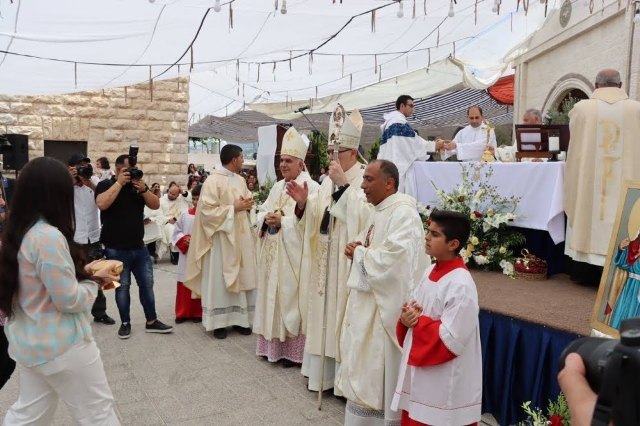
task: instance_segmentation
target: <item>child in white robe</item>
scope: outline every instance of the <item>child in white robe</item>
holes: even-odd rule
[[[186,268],[187,256],[196,209],[202,185],[198,185],[192,189],[192,208],[181,214],[175,224],[171,244],[175,245],[179,251],[179,259],[177,269],[177,282],[175,312],[176,317],[175,322],[179,324],[187,320],[197,323],[202,321],[202,313],[201,298],[192,298],[192,292],[183,284]]]
[[[482,367],[479,325],[479,307],[475,284],[462,258],[458,256],[460,249],[466,245],[470,231],[469,219],[462,213],[436,210],[431,214],[426,237],[426,252],[437,260],[427,269],[421,281],[413,291],[413,300],[404,305],[397,326],[398,341],[403,347],[403,356],[391,409],[402,410],[402,426],[430,425],[447,426],[477,425],[481,418],[482,382]]]

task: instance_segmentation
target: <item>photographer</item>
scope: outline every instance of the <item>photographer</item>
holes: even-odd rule
[[[159,333],[169,333],[174,329],[157,319],[153,286],[153,271],[151,258],[143,242],[144,232],[144,205],[156,211],[160,205],[158,197],[152,193],[141,177],[142,172],[135,167],[137,160],[137,147],[131,146],[130,155],[121,155],[115,160],[116,176],[99,183],[96,189],[96,203],[101,211],[101,216],[103,225],[101,239],[105,247],[106,258],[123,261],[124,269],[120,278],[120,287],[116,289],[116,299],[122,324],[117,335],[122,339],[128,339],[131,333],[130,314],[130,294],[131,272],[135,276],[139,289],[140,299],[146,318],[146,332]]]
[[[96,205],[94,196],[95,186],[91,179],[93,172],[89,158],[82,154],[73,154],[68,161],[68,169],[74,181],[74,193],[75,221],[76,227],[74,237],[74,241],[82,246],[85,251],[89,262],[103,257],[100,241],[100,228],[99,211]],[[95,322],[111,325],[115,324],[115,320],[106,314],[106,299],[102,290],[98,290],[98,294],[91,310]]]

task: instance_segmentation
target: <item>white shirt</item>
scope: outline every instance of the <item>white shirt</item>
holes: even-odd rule
[[[456,144],[456,149],[445,151],[444,159],[456,154],[459,161],[480,161],[487,145],[487,127],[484,122],[478,127],[474,127],[468,125],[458,132],[453,140]],[[497,145],[494,129],[491,129],[488,143],[496,149]]]
[[[95,202],[94,193],[92,189],[85,185],[79,186],[74,184],[74,200],[76,228],[74,237],[74,241],[80,244],[85,244],[98,242],[100,238],[100,227],[99,210]]]

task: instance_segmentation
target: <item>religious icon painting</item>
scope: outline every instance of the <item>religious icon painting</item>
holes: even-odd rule
[[[640,181],[627,182],[622,192],[615,223],[607,257],[592,316],[592,328],[611,336],[619,337],[619,330],[621,322],[626,319],[640,316]]]

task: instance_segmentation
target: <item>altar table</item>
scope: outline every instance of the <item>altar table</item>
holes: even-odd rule
[[[493,168],[493,174],[487,182],[496,187],[501,195],[506,196],[514,195],[521,198],[516,211],[516,219],[512,226],[547,231],[555,244],[563,243],[565,236],[565,222],[563,204],[563,187],[565,166],[565,162],[530,162],[502,163],[484,163],[482,171],[484,172],[488,166]],[[416,183],[418,201],[428,206],[437,206],[438,202],[434,186],[447,192],[455,189],[462,181],[462,163],[470,167],[472,163],[446,162],[415,162],[414,167],[414,175]]]

